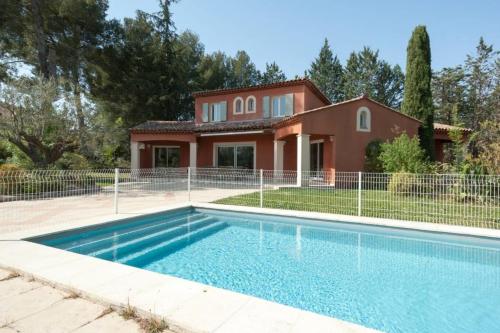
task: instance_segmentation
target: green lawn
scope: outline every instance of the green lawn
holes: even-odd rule
[[[500,229],[500,203],[466,203],[448,199],[435,199],[428,197],[415,197],[396,195],[386,191],[362,190],[362,216],[389,218],[425,222],[442,223],[467,226]],[[349,215],[357,215],[357,190],[351,190],[288,188],[283,188],[276,190],[265,190],[263,196],[263,207],[342,214]],[[260,196],[258,192],[230,197],[215,201],[215,203],[258,207],[260,203]]]

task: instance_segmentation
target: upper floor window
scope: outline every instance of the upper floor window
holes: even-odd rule
[[[215,122],[226,121],[227,117],[227,105],[226,101],[221,101],[223,102],[214,103],[208,104],[210,103],[203,103],[202,106],[202,121],[205,122]]]
[[[272,99],[272,116],[275,117],[281,117],[293,115],[293,107],[294,109],[293,100],[293,94],[285,94],[287,95],[275,96]]]
[[[367,132],[371,131],[371,117],[370,110],[366,107],[360,107],[357,112],[357,131]]]
[[[256,100],[254,96],[248,96],[246,100],[246,113],[255,113],[256,111]]]
[[[233,103],[233,113],[236,114],[242,114],[243,112],[243,99],[240,97],[236,97]]]

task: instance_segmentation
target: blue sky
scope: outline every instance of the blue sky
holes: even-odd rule
[[[500,49],[500,0],[406,0],[380,0],[376,1],[362,0],[267,0],[250,1],[236,0],[182,0],[172,6],[173,18],[178,32],[189,29],[198,34],[207,52],[221,50],[232,56],[240,49],[245,50],[260,70],[264,69],[266,62],[276,61],[289,77],[302,74],[317,55],[325,37],[329,39],[332,48],[344,64],[351,51],[361,49],[365,45],[379,50],[382,58],[393,64],[405,65],[407,43],[413,29],[418,24],[426,25],[431,38],[432,64],[434,69],[461,64],[467,55],[474,52],[480,36],[484,37],[487,43],[495,45],[495,49]],[[158,10],[158,0],[110,0],[109,17],[120,18],[134,16],[137,9],[152,12]]]

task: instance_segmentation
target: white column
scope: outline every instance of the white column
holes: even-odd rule
[[[283,163],[284,149],[285,141],[275,140],[274,141],[274,170],[277,171],[282,171],[283,169]]]
[[[305,176],[310,169],[310,135],[306,134],[298,134],[297,137],[297,185],[302,187],[302,172]]]
[[[134,141],[131,141],[130,143],[131,159],[131,169],[139,169],[140,167],[140,162],[139,164],[140,156],[139,143]]]
[[[195,142],[190,142],[190,149],[189,166],[192,168],[196,168],[197,166],[197,143]]]

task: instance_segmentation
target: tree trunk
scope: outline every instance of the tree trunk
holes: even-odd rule
[[[35,35],[35,41],[39,65],[39,69],[41,73],[45,79],[49,79],[51,77],[51,73],[49,69],[48,53],[48,49],[44,29],[44,20],[42,14],[43,0],[31,0],[31,11],[33,19],[33,27]]]

